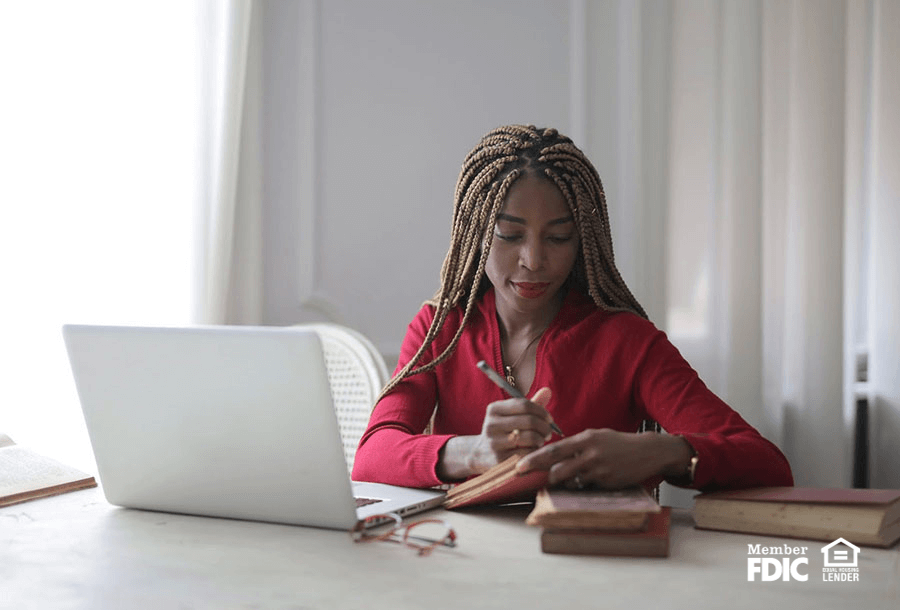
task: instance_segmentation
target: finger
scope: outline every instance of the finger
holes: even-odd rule
[[[641,473],[636,475],[628,472],[624,469],[610,464],[604,464],[600,465],[590,464],[584,467],[578,474],[582,481],[596,487],[610,489],[620,489],[627,486],[637,484],[648,478]]]
[[[519,429],[515,428],[507,435],[506,439],[508,444],[509,444],[514,448],[519,448],[519,442],[521,434]]]
[[[552,396],[552,390],[548,387],[542,387],[534,394],[530,400],[533,403],[538,405],[543,408],[546,408]]]
[[[493,416],[485,422],[485,432],[492,437],[505,436],[513,430],[518,429],[523,432],[528,431],[533,431],[545,441],[552,433],[549,424],[543,418],[528,414],[497,417],[499,416]]]
[[[549,412],[542,406],[523,398],[512,398],[504,400],[490,403],[487,408],[486,416],[501,416],[524,415],[531,415],[544,420],[549,420]]]
[[[526,448],[520,448],[518,449],[497,451],[497,455],[498,463],[504,461],[510,457],[515,455],[516,456],[522,457],[528,454],[530,450]]]
[[[593,481],[592,470],[589,458],[583,453],[578,453],[571,457],[556,463],[549,469],[548,484],[555,485],[564,482],[571,485],[576,488],[581,488]]]
[[[561,485],[568,490],[582,490],[590,487],[594,487],[594,482],[588,473],[583,471],[577,473],[573,476],[562,481],[561,480]],[[551,483],[547,483],[551,485],[555,485],[558,483]]]
[[[536,392],[530,400],[533,403],[543,408],[546,415],[546,420],[553,426],[553,420],[552,416],[546,408],[549,403],[553,393],[549,387],[542,387]]]
[[[509,450],[524,449],[531,451],[540,447],[545,443],[544,437],[532,430],[526,430],[514,429],[504,439],[504,448]]]
[[[577,436],[566,438],[546,445],[519,461],[516,467],[517,472],[523,473],[533,470],[550,470],[555,464],[572,458],[583,451],[582,440],[578,434]]]
[[[538,431],[519,427],[519,428],[508,429],[494,433],[489,435],[489,441],[491,449],[495,452],[515,450],[516,449],[525,449],[529,452],[541,447],[546,441],[546,435]]]
[[[532,402],[546,409],[552,396],[552,393],[549,387],[543,387],[538,390],[531,399]],[[552,415],[547,410],[547,420],[549,423],[553,432],[557,433],[561,436],[565,436],[555,423]]]

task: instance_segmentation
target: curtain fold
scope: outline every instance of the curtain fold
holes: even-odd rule
[[[201,5],[207,30],[203,38],[209,42],[202,55],[205,94],[202,99],[198,118],[205,132],[198,165],[204,169],[198,195],[195,321],[204,324],[257,324],[262,322],[262,198],[259,112],[262,70],[259,4],[250,0],[232,0],[224,3],[206,2]]]
[[[780,367],[769,367],[763,381],[772,389],[770,410],[782,410],[782,445],[795,470],[795,476],[806,485],[841,486],[850,485],[851,431],[843,420],[843,226],[844,192],[845,3],[841,0],[826,2],[796,2],[783,6],[765,6],[763,28],[784,20],[788,25],[788,43],[776,42],[785,53],[772,53],[763,74],[786,69],[786,87],[779,102],[764,105],[764,113],[781,116],[787,132],[764,132],[764,180],[777,183],[767,192],[783,205],[770,208],[774,224],[784,228],[769,243],[781,274],[766,281],[783,283],[780,301],[768,305],[779,310]],[[779,161],[767,158],[774,153]],[[770,335],[775,329],[763,329]]]

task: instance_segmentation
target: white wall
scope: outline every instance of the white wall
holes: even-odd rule
[[[486,2],[418,2],[410,0],[267,1],[264,5],[263,137],[265,276],[264,322],[280,324],[329,319],[357,328],[371,338],[390,361],[396,358],[406,326],[421,304],[437,290],[440,266],[448,245],[453,191],[464,156],[491,127],[518,122],[552,126],[573,137],[595,163],[607,190],[618,263],[622,273],[653,319],[664,319],[665,218],[655,213],[665,202],[667,146],[667,22],[671,11],[669,2],[557,2],[505,0]]]
[[[502,123],[525,122],[558,126],[564,133],[570,126],[571,77],[568,4],[531,1],[426,3],[400,0],[376,3],[357,0],[332,0],[320,3],[266,2],[264,155],[266,223],[266,323],[285,323],[330,318],[363,331],[388,355],[396,354],[409,320],[438,286],[438,273],[447,247],[454,186],[464,156],[484,132]],[[314,220],[314,228],[304,222],[303,215]]]

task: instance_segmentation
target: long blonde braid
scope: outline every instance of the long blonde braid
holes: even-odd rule
[[[646,318],[646,314],[624,282],[615,264],[605,196],[600,178],[595,168],[570,139],[551,128],[539,129],[531,125],[508,125],[489,132],[467,156],[462,166],[455,191],[453,222],[449,250],[442,265],[440,290],[426,303],[435,307],[434,319],[418,351],[384,388],[379,399],[391,391],[405,378],[435,368],[453,353],[481,293],[488,283],[485,270],[498,214],[514,181],[525,174],[543,175],[560,189],[573,215],[580,238],[580,250],[572,276],[574,286],[589,296],[599,308],[610,311],[629,311]],[[463,318],[449,345],[429,363],[419,362],[441,330],[449,314],[461,302],[465,302]]]

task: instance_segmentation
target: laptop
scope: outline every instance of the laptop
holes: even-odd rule
[[[62,330],[103,490],[110,504],[140,509],[348,530],[360,523],[375,525],[382,520],[366,520],[379,513],[409,514],[441,505],[444,492],[350,482],[320,340],[312,329],[221,326],[178,328],[65,325]]]

